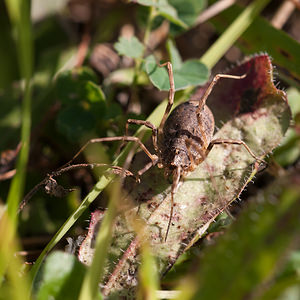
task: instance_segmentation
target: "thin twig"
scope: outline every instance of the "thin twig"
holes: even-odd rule
[[[84,33],[83,33],[81,41],[78,48],[77,57],[76,67],[78,67],[82,66],[83,63],[86,56],[91,39],[90,31],[90,27],[89,24],[86,24],[85,26]]]
[[[16,173],[16,169],[14,169],[9,171],[8,171],[2,174],[0,174],[0,181],[2,181],[12,178]]]
[[[271,21],[272,24],[275,28],[280,29],[282,28],[289,18],[295,9],[295,2],[293,2],[289,0],[285,0],[280,7],[279,7]]]
[[[236,2],[236,0],[222,0],[220,1],[219,1],[209,7],[204,11],[200,14],[196,20],[195,25],[198,25],[207,21],[221,12],[228,8]]]
[[[299,0],[288,0],[292,2],[293,2],[297,9],[300,10],[300,4]]]

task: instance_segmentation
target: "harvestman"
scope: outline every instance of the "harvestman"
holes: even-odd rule
[[[138,177],[155,165],[164,169],[165,176],[172,175],[173,181],[171,191],[171,200],[170,215],[165,235],[164,241],[166,241],[172,220],[173,215],[174,197],[181,177],[194,170],[196,166],[203,162],[214,145],[219,144],[233,144],[242,145],[255,160],[260,162],[264,162],[252,152],[245,142],[240,140],[226,139],[212,139],[215,125],[213,114],[206,104],[206,101],[214,86],[220,78],[239,79],[244,79],[246,75],[239,76],[222,74],[217,74],[215,76],[200,100],[191,100],[183,103],[178,106],[170,113],[174,100],[175,88],[172,67],[170,61],[158,66],[162,67],[167,66],[169,77],[170,87],[168,97],[168,103],[161,121],[158,128],[149,121],[131,119],[127,119],[124,136],[99,138],[91,139],[81,148],[67,165],[74,161],[79,154],[90,144],[93,143],[113,141],[136,142],[151,160],[138,173]],[[155,151],[155,155],[150,152],[138,137],[128,136],[128,130],[129,124],[143,125],[152,130],[152,141]],[[120,174],[123,168],[120,168]]]

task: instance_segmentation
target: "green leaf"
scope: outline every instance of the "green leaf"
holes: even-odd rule
[[[183,22],[189,26],[193,25],[196,19],[202,10],[204,9],[206,1],[202,0],[169,0],[169,3],[177,10],[178,16]]]
[[[21,125],[21,120],[22,110],[19,104],[19,100],[22,94],[22,90],[16,87],[11,88],[6,88],[0,96],[1,107],[0,114],[0,133],[1,137],[0,144],[0,151],[2,151],[9,148],[12,144],[16,145],[19,140],[19,129]]]
[[[177,12],[175,8],[169,4],[167,0],[138,0],[134,2],[136,2],[142,5],[155,7],[157,10],[157,14],[162,16],[178,26],[185,28],[187,28],[187,26],[178,16]]]
[[[150,55],[152,56],[147,57],[145,61],[145,69],[150,79],[150,80],[154,86],[161,90],[168,90],[170,89],[168,73],[165,67],[159,67],[156,62],[154,58],[154,56]],[[176,90],[176,85],[175,88]]]
[[[91,69],[86,67],[60,72],[56,80],[56,92],[58,97],[64,104],[68,104],[77,103],[83,100],[91,102],[98,102],[105,101],[104,95],[99,86],[97,86],[97,78],[95,73]]]
[[[291,87],[286,91],[288,95],[289,102],[290,108],[291,106],[292,115],[295,119],[295,117],[299,112],[300,114],[300,100],[299,102],[300,96],[300,91],[297,89],[293,87]]]
[[[160,7],[158,13],[162,16],[167,19],[171,22],[185,29],[187,29],[187,25],[182,21],[179,19],[176,11],[173,7],[169,5],[165,5]]]
[[[287,94],[288,96],[289,102],[294,120],[293,121],[295,126],[289,128],[281,144],[274,152],[274,160],[282,166],[286,166],[291,165],[299,159],[300,155],[300,136],[296,129],[299,124],[296,119],[300,112],[300,94],[297,89],[292,87],[287,90]]]
[[[69,106],[61,110],[58,114],[56,122],[57,127],[60,132],[66,136],[72,141],[77,140],[84,134],[89,131],[93,129],[95,125],[95,120],[93,114],[89,111],[84,110],[81,106],[73,105],[74,106]]]
[[[88,81],[83,84],[82,84],[84,91],[84,95],[85,99],[91,103],[104,102],[105,102],[105,96],[103,92],[100,87],[96,84],[90,81]]]
[[[119,54],[120,55],[124,55],[133,58],[140,58],[143,56],[144,50],[144,45],[134,36],[129,39],[124,37],[119,37],[119,40],[114,45],[115,48]]]
[[[130,86],[134,80],[135,74],[134,68],[126,68],[124,69],[119,69],[113,72],[111,72],[105,80],[105,81],[108,85],[111,84],[118,84]],[[148,82],[148,78],[145,73],[140,73],[137,79],[137,84],[140,85],[146,85]]]
[[[260,299],[263,300],[270,300],[277,299],[275,300],[293,299],[297,300],[299,295],[300,289],[300,251],[298,250],[292,252],[289,256],[288,260],[285,265],[283,270],[278,274],[278,270],[272,283],[268,288]],[[289,182],[287,186],[291,185]]]
[[[178,18],[184,22],[187,26],[185,29],[189,28],[193,25],[196,20],[196,19],[201,12],[204,8],[206,3],[206,1],[202,0],[169,0],[170,4],[176,9],[178,16]],[[170,31],[173,35],[177,35],[183,32],[183,28],[175,25],[171,26]]]
[[[288,260],[284,268],[281,273],[277,276],[277,280],[280,279],[284,278],[289,277],[292,275],[296,275],[300,280],[300,250],[296,250],[298,251],[293,251],[290,255]]]
[[[78,296],[85,272],[85,266],[78,262],[75,256],[64,252],[57,251],[50,254],[48,258],[46,259],[45,264],[39,275],[41,278],[37,295],[37,300],[57,299],[56,300],[78,299]]]
[[[59,74],[56,81],[56,93],[59,98],[64,105],[64,106],[57,116],[56,124],[60,132],[67,136],[71,140],[78,139],[85,133],[94,128],[97,119],[105,117],[106,107],[105,96],[100,87],[96,84],[97,78],[94,72],[88,68],[85,67],[66,71]]]
[[[175,86],[177,86],[177,89],[183,89],[189,86],[194,86],[203,84],[208,80],[209,76],[209,72],[206,66],[198,61],[196,60],[189,60],[185,61],[180,69],[174,71],[174,76]]]
[[[175,90],[179,90],[184,89],[190,86],[194,86],[203,84],[207,81],[209,76],[209,72],[205,65],[196,60],[189,60],[184,62],[180,68],[173,70],[174,81],[175,85]],[[152,56],[146,58],[145,68],[146,66],[146,71],[150,79],[154,86],[161,90],[168,90],[170,89],[168,72],[167,72],[166,68],[159,67]]]

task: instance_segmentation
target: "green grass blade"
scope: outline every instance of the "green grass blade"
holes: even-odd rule
[[[28,159],[30,139],[31,117],[31,90],[30,81],[32,73],[33,51],[31,26],[30,15],[30,0],[23,1],[19,0],[12,1],[6,0],[6,4],[11,21],[13,27],[17,33],[18,60],[21,77],[25,80],[24,97],[22,104],[22,117],[21,140],[22,145],[17,162],[16,174],[12,181],[7,200],[8,213],[13,222],[13,224],[16,223],[16,211],[23,194],[26,170],[26,167]]]
[[[209,68],[212,68],[219,60],[244,32],[267,4],[271,0],[255,0],[241,13],[227,29],[220,37],[204,55],[200,60],[203,63]]]
[[[11,280],[12,286],[18,288],[18,282],[19,274],[16,274],[20,268],[20,264],[14,256],[16,247],[6,247],[15,243],[15,233],[17,226],[17,208],[23,194],[27,162],[28,160],[30,136],[31,118],[31,95],[30,80],[32,72],[32,44],[31,33],[30,10],[30,1],[11,1],[7,0],[6,3],[9,16],[11,20],[12,28],[16,33],[17,41],[18,60],[21,77],[25,81],[24,92],[24,96],[22,104],[22,118],[21,139],[22,147],[17,162],[17,170],[10,187],[7,202],[7,216],[5,212],[1,217],[0,227],[1,237],[4,242],[0,244],[0,279],[2,279],[5,272],[8,270],[8,276]],[[24,284],[21,288],[26,285],[26,278],[23,278]],[[5,223],[6,216],[10,219]]]
[[[51,250],[63,237],[68,231],[71,227],[79,218],[82,214],[94,200],[111,181],[114,177],[112,175],[108,177],[103,176],[98,182],[95,186],[93,190],[88,194],[81,204],[70,216],[57,232],[51,240],[43,250],[36,262],[31,270],[31,273],[34,278],[44,258]]]
[[[29,279],[27,275],[20,276],[20,270],[22,270],[22,265],[23,263],[18,255],[15,255],[19,249],[17,240],[14,235],[15,229],[6,211],[2,213],[0,211],[0,298],[3,299],[17,299],[15,300],[27,299],[29,292]],[[7,275],[5,281],[3,274]]]

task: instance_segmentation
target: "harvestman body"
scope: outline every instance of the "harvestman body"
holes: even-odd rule
[[[175,91],[174,81],[171,62],[167,62],[159,67],[167,66],[169,77],[170,87],[167,106],[159,127],[157,128],[151,123],[147,121],[131,119],[127,119],[125,136],[100,138],[93,139],[83,146],[80,150],[67,165],[68,165],[91,143],[111,141],[136,142],[148,156],[152,160],[145,167],[138,172],[138,177],[155,165],[162,169],[163,167],[166,176],[172,175],[173,181],[171,191],[171,203],[169,220],[164,239],[166,242],[173,215],[174,195],[177,189],[181,177],[186,175],[186,173],[194,170],[197,165],[204,161],[210,151],[215,144],[235,144],[242,145],[256,161],[263,161],[256,156],[244,142],[240,140],[222,139],[212,139],[214,131],[214,118],[212,113],[206,104],[206,101],[214,86],[220,78],[239,79],[246,77],[246,75],[239,76],[220,74],[216,75],[200,100],[191,100],[181,104],[175,108],[173,112],[169,115],[171,109],[173,104]],[[144,125],[152,130],[152,142],[156,153],[152,155],[138,137],[128,136],[128,128],[129,124]],[[119,173],[127,171],[121,168]]]

